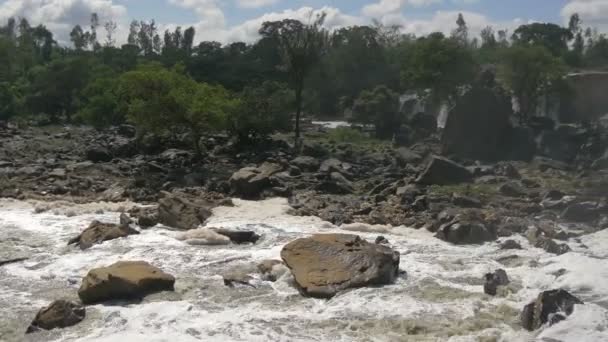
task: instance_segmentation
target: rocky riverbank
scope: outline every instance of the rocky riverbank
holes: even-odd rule
[[[589,255],[600,258],[596,246],[587,246],[608,227],[608,174],[604,170],[604,156],[595,152],[608,141],[590,128],[577,127],[578,145],[560,154],[541,140],[533,158],[525,161],[476,162],[452,156],[441,156],[442,146],[434,133],[404,148],[385,143],[338,143],[318,127],[308,132],[301,150],[296,152],[285,138],[276,137],[262,146],[245,150],[221,136],[205,137],[206,153],[201,157],[187,151],[187,138],[136,139],[132,127],[124,126],[102,132],[80,127],[4,128],[0,133],[0,195],[17,202],[3,202],[8,209],[24,205],[48,221],[37,223],[44,234],[44,224],[56,224],[60,218],[79,218],[79,226],[57,224],[57,235],[48,243],[31,241],[17,222],[4,222],[2,236],[15,235],[0,257],[7,281],[23,282],[20,272],[43,270],[26,296],[45,292],[43,302],[67,297],[42,311],[32,325],[32,333],[49,324],[41,319],[48,316],[58,328],[83,321],[94,324],[68,288],[84,286],[86,273],[96,267],[111,275],[111,261],[126,261],[152,268],[115,278],[127,283],[128,294],[115,295],[115,286],[102,281],[88,296],[108,300],[140,299],[159,290],[163,302],[174,296],[166,294],[168,278],[178,301],[190,302],[197,297],[195,288],[211,286],[194,279],[166,253],[189,246],[179,257],[182,262],[202,253],[212,268],[204,271],[205,277],[221,276],[224,285],[248,296],[271,295],[272,291],[255,292],[282,278],[285,286],[306,296],[329,298],[353,288],[389,285],[388,297],[403,293],[423,303],[435,296],[453,298],[440,303],[450,306],[489,300],[478,293],[505,298],[505,303],[475,313],[475,327],[464,328],[464,321],[444,331],[416,323],[408,335],[442,339],[452,335],[498,336],[493,330],[505,323],[515,331],[522,328],[533,330],[566,319],[584,300],[605,309],[604,295],[564,282],[575,295],[547,292],[549,283],[534,284],[526,273],[539,267],[553,270],[551,263],[563,265],[555,279],[574,272],[570,259]],[[423,255],[427,248],[442,250],[430,253],[441,260],[451,255],[457,259],[445,263],[416,268],[418,260],[407,257],[412,247]],[[425,273],[427,267],[453,271],[468,264],[480,266],[449,278]],[[70,274],[52,274],[52,287],[62,296],[55,296],[40,282],[58,262]],[[245,202],[233,199],[264,200],[279,197],[288,199],[276,213],[260,202]],[[271,210],[270,216],[238,217],[239,210],[251,210],[258,203],[260,211]],[[75,252],[68,242],[81,248],[78,257],[88,260],[75,267],[64,264]],[[22,336],[14,321],[1,331],[13,340]],[[364,327],[368,319],[357,315],[363,335],[353,332],[356,341],[373,332]],[[289,222],[306,222],[313,227],[293,227],[272,221],[278,217]],[[156,287],[151,274],[162,274],[163,287]],[[26,302],[19,302],[21,315],[33,312]],[[372,306],[376,296],[369,290],[354,290],[366,293]],[[2,287],[7,294],[18,290],[7,282]],[[569,309],[558,318],[560,303],[566,303]],[[233,216],[223,222],[221,213],[232,210]],[[231,331],[229,339],[249,338]],[[499,316],[482,316],[501,307]],[[50,263],[43,263],[43,254],[53,255]],[[410,238],[425,240],[414,248]],[[319,336],[325,336],[326,329],[318,327]],[[346,253],[352,256],[348,260],[337,257]],[[154,246],[170,249],[160,253]],[[221,289],[222,296],[235,296]],[[429,320],[432,310],[422,314]],[[385,328],[392,332],[406,328]],[[325,234],[309,238],[310,233]]]

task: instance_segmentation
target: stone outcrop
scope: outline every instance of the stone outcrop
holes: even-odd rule
[[[104,223],[97,221],[93,221],[80,235],[70,240],[68,243],[70,245],[74,244],[79,246],[82,250],[90,248],[94,245],[104,243],[102,242],[125,237],[132,235],[139,234],[139,232],[128,225],[121,225]]]
[[[83,279],[78,294],[81,300],[85,304],[90,304],[113,300],[121,300],[140,299],[149,294],[164,291],[173,291],[174,287],[175,279],[172,275],[168,274],[146,262],[140,261],[121,261],[109,266],[92,269],[88,273]]]
[[[158,222],[164,225],[174,228],[184,230],[194,229],[202,224],[212,215],[210,203],[193,197],[182,194],[165,193],[165,197],[159,200],[158,213]]]
[[[281,257],[292,273],[299,288],[304,295],[322,298],[328,298],[332,297],[342,290],[370,285],[380,285],[393,283],[398,275],[399,269],[399,253],[386,246],[367,242],[356,235],[338,234],[321,234],[306,238],[298,239],[286,245],[281,252]]]
[[[263,191],[271,186],[271,182],[270,177],[282,170],[282,166],[267,162],[258,167],[247,167],[239,170],[232,175],[229,181],[231,189],[235,195],[245,198],[257,198]]]
[[[450,160],[449,159],[437,156],[433,156],[426,168],[416,181],[417,183],[425,185],[446,185],[470,182],[473,178],[473,174],[465,167]]]
[[[82,305],[64,300],[57,300],[39,311],[25,333],[31,333],[42,330],[50,330],[58,328],[64,328],[76,325],[84,319],[86,314],[86,310]]]
[[[538,329],[545,324],[553,325],[565,319],[574,312],[574,304],[584,304],[581,300],[564,290],[556,290],[546,291],[539,294],[536,300],[525,306],[521,314],[521,321],[524,328],[530,331]]]

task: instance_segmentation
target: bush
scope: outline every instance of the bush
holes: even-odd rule
[[[232,135],[236,136],[240,142],[249,142],[259,140],[277,131],[285,131],[289,130],[291,125],[290,114],[290,109],[293,105],[294,97],[293,92],[283,84],[275,82],[267,81],[256,87],[248,87],[244,89],[240,95],[240,104],[235,112],[228,117],[228,128]]]
[[[399,95],[385,86],[379,86],[372,90],[363,91],[355,101],[353,108],[353,116],[352,121],[356,123],[375,125],[376,137],[380,139],[391,139],[398,130],[402,122],[402,116],[399,111]]]

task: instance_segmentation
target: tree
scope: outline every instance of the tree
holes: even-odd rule
[[[87,34],[88,33],[85,33],[80,25],[76,25],[72,30],[70,33],[70,38],[73,44],[75,49],[79,51],[85,50],[88,47],[89,43],[89,38]]]
[[[271,37],[277,41],[283,62],[283,66],[290,76],[291,81],[295,94],[296,117],[295,118],[295,140],[299,143],[300,135],[300,120],[302,109],[302,95],[304,88],[304,83],[311,70],[319,61],[321,57],[326,51],[328,39],[328,32],[321,27],[325,18],[325,13],[317,16],[313,23],[306,25],[296,20],[291,19],[275,22],[264,22],[259,32],[264,37]]]
[[[468,44],[468,28],[466,22],[462,13],[458,14],[457,22],[456,20],[457,27],[452,33],[452,37],[462,46],[467,46]]]
[[[515,45],[505,51],[501,65],[499,67],[499,78],[503,83],[506,89],[510,90],[518,101],[520,121],[525,122],[535,113],[540,97],[553,91],[562,79],[565,73],[565,68],[559,58],[552,56],[550,52],[545,48],[541,46],[537,46]]]
[[[353,108],[353,116],[352,121],[356,123],[367,124],[373,124],[375,127],[376,137],[382,139],[390,139],[399,129],[402,122],[402,117],[399,111],[399,95],[385,86],[379,86],[371,90],[364,90],[355,101]]]
[[[117,30],[117,26],[116,22],[112,21],[107,21],[104,26],[106,33],[105,46],[107,47],[111,47],[115,46],[116,43],[115,34]]]
[[[98,129],[120,124],[124,123],[125,119],[124,113],[118,109],[119,97],[117,93],[118,75],[113,69],[104,65],[98,67],[93,70],[91,80],[81,93],[81,105],[77,117],[84,122]]]
[[[405,59],[401,74],[402,84],[407,88],[417,90],[422,96],[426,96],[428,90],[431,91],[431,100],[435,103],[440,103],[444,101],[454,102],[463,86],[470,84],[474,78],[476,67],[471,51],[463,48],[455,39],[446,39],[442,33],[433,33],[427,37],[419,39],[411,48]]]
[[[238,110],[228,117],[228,128],[231,133],[237,137],[240,143],[246,143],[259,140],[277,131],[288,131],[290,124],[290,109],[293,105],[294,97],[293,92],[285,85],[277,82],[267,81],[258,86],[248,86],[240,93],[240,105]]]
[[[553,55],[557,57],[561,56],[568,51],[568,42],[573,39],[573,34],[569,29],[563,28],[558,25],[551,23],[532,23],[534,24],[523,25],[516,29],[512,38],[516,43],[532,45],[539,45],[544,47],[550,51]]]
[[[498,44],[496,38],[493,28],[490,26],[488,26],[483,29],[482,30],[480,35],[482,40],[481,47],[482,48],[492,49],[496,48]]]

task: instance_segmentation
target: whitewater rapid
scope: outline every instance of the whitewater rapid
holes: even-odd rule
[[[76,235],[92,221],[118,222],[119,212],[134,204],[49,205],[49,209],[40,213],[40,204],[0,199],[0,260],[12,257],[28,257],[28,261],[0,266],[0,341],[223,341],[562,341],[583,342],[608,341],[608,229],[568,243],[573,251],[559,257],[530,246],[524,238],[515,237],[524,250],[500,250],[498,243],[475,246],[454,246],[437,239],[425,230],[359,224],[337,227],[316,217],[295,217],[287,214],[288,206],[284,198],[256,202],[235,200],[236,207],[217,207],[206,226],[254,230],[263,237],[256,245],[232,246],[193,246],[175,238],[181,233],[158,226],[127,238],[109,241],[85,251],[66,246],[68,240]],[[251,268],[264,259],[279,259],[282,246],[298,237],[329,232],[354,233],[372,241],[379,235],[384,235],[401,255],[401,269],[405,272],[394,285],[348,291],[328,300],[304,298],[294,288],[289,274],[273,283],[254,278],[253,285],[230,288],[224,285],[222,273],[237,268]],[[76,293],[82,278],[91,268],[112,264],[119,260],[144,260],[174,275],[176,279],[176,292],[151,295],[140,303],[111,303],[87,307],[87,318],[75,327],[25,336],[24,332],[38,310],[58,298],[78,299]],[[587,303],[576,307],[574,313],[562,323],[530,333],[520,329],[519,314],[522,308],[542,291],[556,288],[567,289]],[[512,282],[510,291],[501,296],[489,297],[483,294],[483,275],[499,268],[506,270]]]

